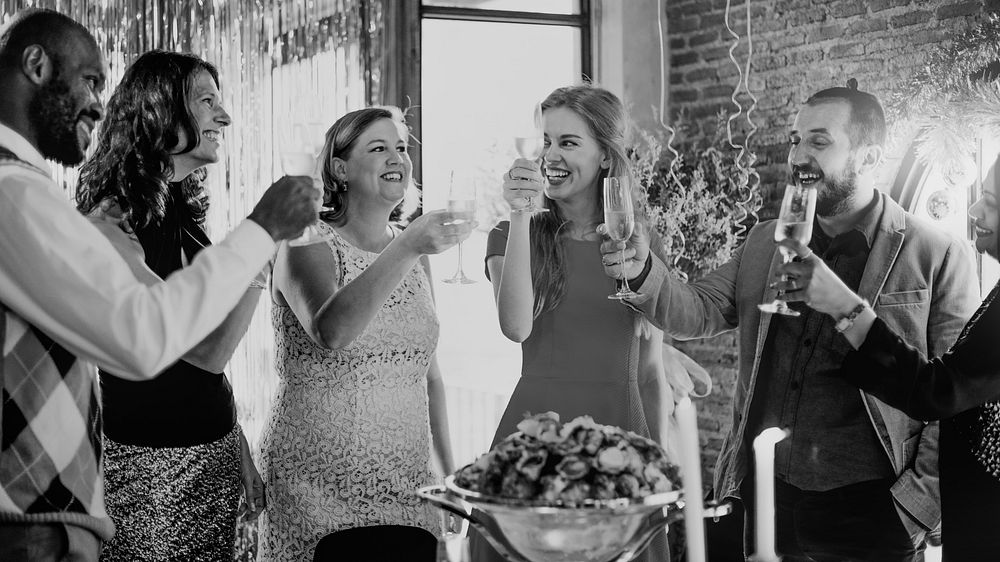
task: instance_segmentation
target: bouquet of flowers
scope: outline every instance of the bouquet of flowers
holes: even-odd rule
[[[589,416],[582,416],[562,425],[557,413],[548,412],[528,417],[518,424],[519,431],[509,436],[474,462],[457,471],[454,482],[460,487],[486,495],[514,499],[538,501],[554,505],[577,505],[586,500],[603,500],[620,498],[639,499],[654,493],[668,492],[680,488],[678,469],[666,459],[663,449],[651,440],[619,428],[595,423]]]

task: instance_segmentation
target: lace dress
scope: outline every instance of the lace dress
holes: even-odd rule
[[[430,432],[426,373],[437,343],[439,328],[425,271],[418,264],[404,278],[363,333],[351,344],[340,350],[326,350],[312,343],[289,307],[275,305],[272,315],[277,345],[276,369],[281,382],[262,441],[263,477],[267,486],[267,508],[262,516],[259,561],[311,561],[318,541],[327,534],[346,528],[385,524],[418,526],[437,533],[436,515],[414,495],[416,488],[434,483],[430,464]],[[377,254],[356,249],[335,233],[328,245],[338,261],[336,273],[344,286],[372,264]]]

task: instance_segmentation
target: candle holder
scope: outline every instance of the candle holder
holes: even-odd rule
[[[683,497],[680,491],[655,494],[639,499],[586,500],[575,506],[553,505],[542,501],[514,500],[487,496],[458,487],[453,476],[447,476],[444,485],[430,486],[419,489],[417,493],[422,499],[469,521],[501,555],[511,562],[626,562],[631,560],[647,546],[656,533],[682,518]],[[732,510],[731,504],[707,505],[703,515],[715,518],[729,514]]]

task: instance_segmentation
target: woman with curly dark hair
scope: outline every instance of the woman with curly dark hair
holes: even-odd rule
[[[115,537],[105,548],[101,560],[232,559],[241,486],[252,517],[264,507],[263,486],[236,418],[232,389],[223,370],[246,330],[264,284],[256,281],[221,326],[179,361],[151,381],[135,382],[101,371],[104,414],[106,499],[108,513],[118,528]],[[203,227],[208,202],[202,183],[205,165],[218,161],[222,129],[230,124],[230,117],[222,107],[217,71],[212,65],[192,55],[151,50],[130,66],[109,101],[95,152],[81,170],[77,205],[107,236],[132,267],[138,278],[152,284],[186,266],[210,242]]]

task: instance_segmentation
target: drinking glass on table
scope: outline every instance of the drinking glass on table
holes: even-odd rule
[[[633,233],[635,221],[630,178],[626,176],[620,177],[608,177],[603,179],[604,220],[608,235],[614,242],[625,242],[629,240]],[[628,285],[627,277],[624,273],[625,269],[625,252],[624,247],[621,251],[622,279],[622,285],[616,293],[607,298],[620,300],[636,297],[637,293],[633,292]]]
[[[458,173],[451,171],[447,210],[456,217],[446,224],[462,224],[474,220],[476,210],[477,190],[476,178],[472,174]],[[454,275],[450,278],[444,279],[443,282],[453,284],[471,284],[477,282],[467,277],[463,271],[462,252],[462,242],[458,243],[458,266]]]
[[[522,124],[514,139],[515,148],[521,158],[537,162],[544,151],[544,135],[542,123],[542,110],[540,102],[534,105],[533,119],[528,123]],[[533,197],[528,197],[526,207],[518,209],[512,209],[511,213],[533,213],[548,212],[548,209],[536,205]]]
[[[792,184],[788,184],[785,190],[777,222],[774,239],[777,243],[786,239],[794,239],[805,245],[811,241],[817,193],[816,188]],[[758,305],[759,309],[764,312],[799,317],[800,313],[790,308],[785,301],[776,298],[771,302]],[[779,246],[784,264],[794,260],[794,254]]]
[[[320,201],[323,196],[323,185],[318,164],[318,154],[322,145],[311,131],[314,127],[310,127],[303,125],[294,125],[292,131],[292,135],[280,155],[282,170],[285,176],[306,176],[312,179],[315,187],[320,193]],[[330,235],[322,233],[316,224],[306,227],[302,235],[288,242],[290,246],[301,246],[324,242],[331,239]]]
[[[436,562],[471,562],[471,557],[468,536],[468,522],[449,513],[441,511],[440,515],[442,531],[438,538]]]

